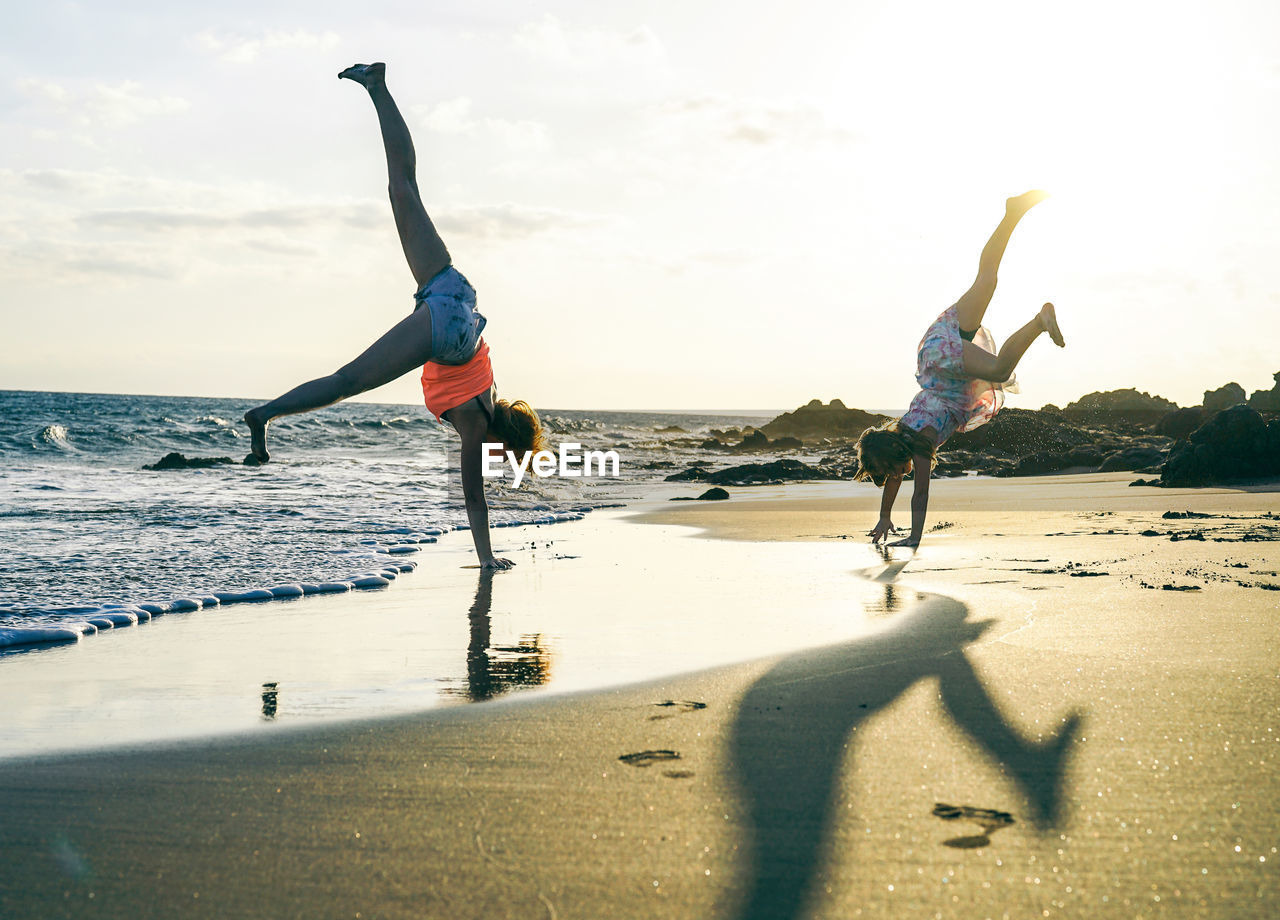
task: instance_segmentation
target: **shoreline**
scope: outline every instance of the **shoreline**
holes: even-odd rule
[[[745,542],[664,536],[665,554],[631,560],[617,543],[608,559],[557,560],[525,588],[525,604],[587,597],[587,567],[599,568],[618,605],[612,642],[635,642],[642,633],[620,629],[664,598],[686,624],[645,653],[669,666],[685,647],[753,631],[794,648],[627,685],[544,693],[267,734],[0,761],[0,913],[17,916],[744,917],[857,916],[1266,916],[1280,891],[1275,870],[1280,783],[1273,768],[1277,593],[1218,578],[1231,564],[1261,580],[1276,566],[1275,541],[1244,540],[1241,519],[1270,528],[1263,492],[1148,496],[1164,508],[1105,508],[1124,493],[1108,482],[1067,482],[1092,510],[1010,510],[1007,479],[989,497],[957,495],[954,525],[929,535],[916,554],[876,552],[860,538],[862,496],[819,496],[822,487],[786,487],[773,499],[747,489],[714,506],[677,503],[617,513],[616,533],[687,534],[690,524],[724,535],[768,530],[774,539]],[[807,618],[824,609],[848,631],[819,645],[797,641]],[[1161,571],[1201,583],[1195,591],[1144,590],[1142,581]],[[1185,506],[1210,518],[1161,518]],[[1205,539],[1172,539],[1196,527]]]

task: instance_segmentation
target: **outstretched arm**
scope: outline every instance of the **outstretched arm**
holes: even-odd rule
[[[883,490],[880,514],[880,518],[875,528],[869,533],[875,543],[885,540],[890,533],[895,533],[896,529],[890,520],[893,505],[902,481],[902,476],[891,476],[886,479]]]
[[[913,494],[911,503],[912,515],[912,527],[910,536],[890,545],[911,547],[919,545],[924,529],[926,517],[933,458],[929,455],[917,455],[912,459],[915,472]]]
[[[482,471],[483,445],[487,432],[487,418],[479,411],[471,412],[464,410],[450,410],[450,420],[461,435],[461,477],[466,511],[477,555],[482,568],[506,569],[516,564],[510,560],[493,556],[490,540],[487,503],[484,492],[484,480]]]

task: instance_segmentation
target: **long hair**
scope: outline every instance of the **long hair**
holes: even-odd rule
[[[882,487],[889,476],[912,466],[913,458],[918,455],[928,455],[931,459],[930,473],[936,464],[936,447],[930,440],[907,426],[900,425],[898,419],[892,419],[880,426],[864,430],[858,439],[855,450],[860,467],[854,477],[857,481],[871,481],[876,485]]]
[[[548,446],[546,435],[536,410],[523,400],[512,402],[502,399],[495,402],[493,416],[489,426],[489,436],[502,442],[507,450],[514,452],[517,457],[523,457],[524,453],[546,450]]]

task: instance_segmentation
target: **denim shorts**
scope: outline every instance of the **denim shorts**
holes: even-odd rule
[[[476,292],[466,278],[452,266],[448,266],[433,277],[415,293],[415,311],[425,304],[431,312],[432,355],[430,360],[440,364],[453,365],[464,364],[474,356],[480,335],[487,321],[476,309]]]

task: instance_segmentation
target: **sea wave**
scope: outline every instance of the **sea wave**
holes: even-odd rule
[[[110,611],[164,609],[180,601],[266,590],[283,585],[329,584],[381,571],[390,561],[427,549],[441,535],[467,526],[456,473],[458,438],[424,411],[406,407],[345,403],[316,413],[279,419],[271,426],[272,463],[258,468],[241,465],[247,439],[238,420],[249,402],[220,399],[0,391],[0,546],[0,629],[11,630],[0,646],[89,632],[74,626]],[[576,520],[588,511],[640,496],[640,484],[661,477],[666,466],[690,458],[700,432],[735,422],[730,418],[559,410],[543,413],[555,431],[592,449],[608,449],[627,442],[618,479],[527,479],[518,490],[499,480],[488,485],[491,527],[498,528]],[[172,452],[237,461],[205,468],[150,472],[142,469]],[[674,423],[684,432],[660,433]]]

